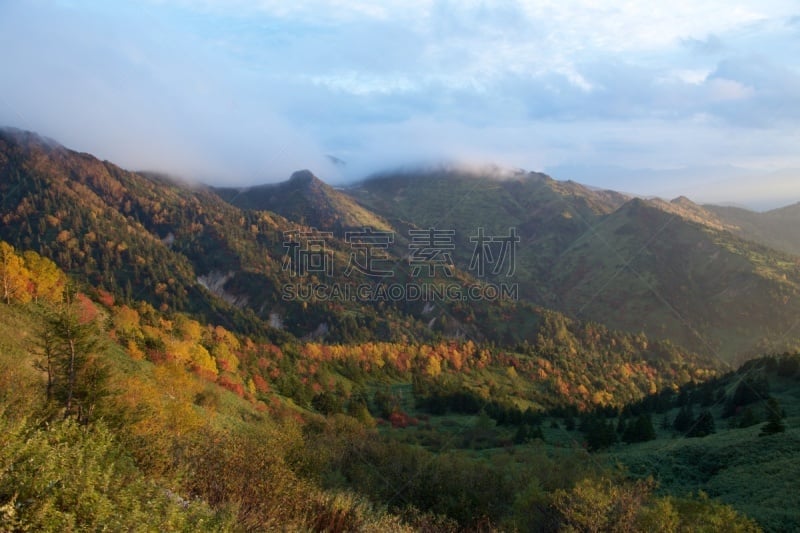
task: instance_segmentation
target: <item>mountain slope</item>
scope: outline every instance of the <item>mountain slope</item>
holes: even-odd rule
[[[704,206],[706,210],[715,214],[729,225],[732,231],[743,238],[759,242],[778,250],[800,256],[800,203],[787,206],[761,213],[735,207],[710,205]]]
[[[506,180],[455,172],[379,176],[347,191],[389,220],[401,220],[409,226],[454,229],[458,238],[454,257],[458,267],[468,272],[475,246],[469,239],[482,226],[487,234],[506,235],[512,226],[520,238],[513,276],[526,300],[588,320],[596,320],[627,331],[643,331],[653,338],[667,338],[729,361],[768,349],[783,349],[796,345],[798,334],[793,331],[794,317],[800,315],[800,265],[795,258],[732,234],[737,229],[730,221],[681,197],[673,201],[633,199],[608,191],[597,191],[569,182],[558,182],[543,175],[519,173]]]
[[[657,429],[658,439],[647,442],[617,447],[608,456],[615,464],[623,463],[637,476],[652,476],[659,481],[660,489],[677,496],[701,490],[734,506],[756,520],[767,531],[794,531],[800,528],[800,521],[795,503],[783,495],[795,493],[790,489],[800,472],[796,457],[800,444],[800,377],[797,373],[800,355],[785,354],[751,360],[737,370],[699,385],[683,387],[679,394],[653,396],[629,410],[634,413],[647,412]],[[679,438],[687,433],[675,427],[682,414],[693,413],[697,416],[705,412],[717,420],[711,433],[705,437]],[[770,434],[764,429],[775,414],[780,416],[784,430]]]
[[[473,524],[516,520],[518,497],[529,493],[528,483],[542,473],[542,458],[554,453],[549,483],[537,497],[548,506],[552,495],[588,475],[598,476],[598,466],[578,448],[551,444],[543,455],[541,442],[511,444],[510,437],[531,424],[542,426],[542,408],[553,407],[569,414],[590,406],[619,407],[652,391],[666,391],[715,375],[714,369],[664,343],[648,343],[647,339],[565,319],[559,313],[545,312],[538,342],[519,353],[467,342],[326,344],[288,339],[279,345],[238,335],[216,325],[199,323],[180,313],[164,314],[143,303],[130,307],[95,289],[62,299],[55,294],[39,302],[31,302],[44,272],[17,268],[18,277],[28,277],[12,300],[0,302],[0,381],[16,386],[0,388],[0,460],[11,467],[0,470],[0,500],[3,524],[14,529],[53,530],[64,524],[80,529],[147,529],[184,531],[297,530],[352,530],[403,531],[402,524],[409,520],[409,530],[470,530]],[[67,367],[44,365],[37,347],[48,338],[48,356],[60,360],[69,353],[62,341],[74,330],[48,327],[57,316],[81,324],[81,338],[98,342],[79,342],[78,372],[73,382],[61,378]],[[440,393],[448,393],[453,407],[473,429],[441,423],[442,432],[407,416],[402,410],[425,399],[429,407]],[[41,257],[0,243],[4,265],[35,265]],[[80,424],[67,415],[73,398],[48,394],[52,382],[58,389],[76,384],[75,400],[86,408]],[[410,513],[390,504],[399,498],[426,514]],[[716,515],[715,508],[703,504],[702,515]],[[402,398],[391,391],[401,389],[410,393]],[[45,371],[57,377],[54,381],[44,380]]]
[[[448,279],[440,270],[414,279],[400,255],[388,255],[384,262],[398,270],[395,277],[376,278],[357,271],[344,272],[354,252],[349,243],[335,237],[326,236],[326,250],[335,269],[300,274],[287,249],[287,234],[308,233],[310,229],[270,212],[236,209],[207,188],[177,183],[155,175],[134,173],[20,131],[0,131],[0,220],[0,237],[21,249],[32,249],[55,261],[70,274],[129,302],[144,300],[164,311],[183,311],[233,330],[280,340],[287,334],[324,338],[329,342],[356,342],[403,339],[421,341],[443,337],[488,340],[510,347],[525,341],[534,342],[544,321],[542,310],[526,302],[465,297],[467,289],[482,283],[461,270]],[[452,286],[459,296],[432,301],[390,297],[375,290],[410,284],[430,288]],[[313,291],[320,287],[353,288],[353,294],[338,297]],[[367,289],[360,297],[354,290],[360,286]]]
[[[725,357],[754,352],[761,342],[786,341],[800,307],[800,271],[795,261],[790,257],[682,218],[674,213],[664,211],[652,203],[637,199],[631,201],[605,219],[597,229],[580,237],[568,252],[561,255],[554,268],[553,285],[558,288],[561,307],[582,317],[606,316],[606,322],[617,328],[646,331],[650,336],[670,338],[682,344]]]
[[[521,294],[532,301],[551,306],[553,294],[547,280],[553,265],[553,259],[602,217],[618,208],[627,199],[624,195],[611,191],[592,190],[573,182],[559,182],[543,174],[520,172],[497,175],[449,169],[416,173],[400,173],[379,175],[347,190],[364,205],[377,212],[405,231],[410,228],[431,228],[455,231],[455,248],[453,254],[457,264],[463,270],[475,274],[469,267],[476,246],[474,239],[481,228],[487,236],[508,236],[510,228],[515,228],[521,240],[517,247],[513,281],[519,284]],[[503,281],[506,271],[494,278]]]
[[[323,230],[331,230],[340,235],[344,229],[359,229],[363,227],[370,227],[377,230],[390,230],[389,223],[357,204],[353,199],[324,183],[309,171],[296,171],[287,182],[238,189],[228,188],[212,188],[220,197],[235,206],[241,208],[275,212],[293,221]]]
[[[211,193],[201,189],[193,190],[165,180],[149,178],[98,160],[87,154],[80,154],[28,133],[5,130],[0,133],[0,178],[2,219],[1,236],[16,245],[31,248],[54,260],[67,271],[126,298],[145,299],[162,308],[192,310],[252,330],[259,327],[258,322],[224,300],[213,295],[198,281],[200,277],[231,270],[248,270],[264,275],[268,284],[270,272],[280,271],[280,266],[268,257],[264,258],[247,226],[255,224],[263,238],[276,240],[283,221],[265,215],[245,221],[237,211]]]
[[[390,311],[379,314],[371,306],[342,301],[347,313],[330,310],[328,303],[281,299],[281,289],[293,280],[293,273],[284,267],[286,233],[308,230],[273,213],[244,211],[228,204],[207,188],[176,183],[159,176],[132,173],[86,154],[80,154],[31,134],[14,130],[1,130],[0,137],[0,236],[18,247],[35,250],[57,262],[64,269],[127,300],[143,299],[162,309],[189,311],[236,330],[262,334],[280,335],[265,322],[274,316],[296,335],[308,334],[326,322],[331,329],[339,322],[346,321],[351,329],[382,331],[390,338],[388,322],[402,324]],[[334,239],[330,244],[341,260],[346,246]],[[426,329],[420,320],[409,326],[420,334]]]

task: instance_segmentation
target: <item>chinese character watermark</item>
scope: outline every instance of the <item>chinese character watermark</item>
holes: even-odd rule
[[[393,270],[381,270],[380,262],[386,262],[390,260],[387,250],[394,241],[394,233],[387,231],[375,231],[370,228],[365,228],[360,231],[345,232],[345,242],[351,245],[351,252],[349,262],[344,274],[349,277],[354,269],[368,276],[385,277],[394,276]]]
[[[315,230],[309,231],[292,231],[284,232],[284,240],[283,246],[288,252],[284,259],[282,269],[289,272],[294,276],[302,276],[308,273],[317,273],[333,276],[333,251],[326,249],[325,239],[334,237],[332,232],[319,232]]]
[[[456,230],[441,230],[430,228],[426,230],[409,230],[410,241],[408,262],[411,269],[411,277],[418,277],[423,267],[427,268],[427,276],[434,277],[437,267],[441,268],[445,276],[452,277],[454,264],[451,253],[455,248],[454,238]]]
[[[516,267],[515,256],[516,244],[520,242],[520,238],[516,233],[516,228],[509,228],[509,236],[486,236],[483,227],[477,229],[478,234],[469,238],[475,244],[468,269],[475,272],[478,277],[486,277],[486,266],[491,266],[491,274],[497,276],[506,268],[505,277],[513,276]]]
[[[370,283],[334,282],[334,251],[328,245],[334,242],[333,232],[322,232],[315,229],[284,232],[283,248],[287,251],[281,268],[295,278],[317,273],[326,278],[323,282],[284,284],[281,297],[286,300],[375,301],[438,301],[506,300],[519,298],[517,284],[477,282],[445,283],[443,278],[451,278],[455,276],[456,232],[451,229],[431,229],[411,229],[408,233],[409,238],[407,259],[411,278],[425,278],[415,283],[384,283],[384,279],[394,277],[393,267],[400,264],[401,258],[390,255],[390,247],[395,241],[395,233],[367,228],[345,232],[344,241],[350,248],[348,263],[342,274],[349,278],[354,271],[374,279]],[[509,278],[515,271],[516,246],[521,240],[514,228],[509,228],[507,235],[487,235],[481,226],[469,240],[474,245],[467,269],[477,278],[504,275]]]

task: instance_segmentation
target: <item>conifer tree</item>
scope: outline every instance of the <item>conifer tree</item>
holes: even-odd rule
[[[746,428],[758,424],[759,420],[752,408],[748,407],[743,410],[740,420],[738,422],[738,428]]]
[[[643,442],[655,439],[655,433],[650,416],[643,413],[638,416],[635,421],[628,424],[622,437],[623,441],[628,443]]]
[[[55,401],[63,410],[65,418],[75,416],[80,423],[88,422],[95,407],[99,400],[108,395],[107,383],[108,369],[99,357],[103,350],[96,324],[90,321],[82,323],[74,301],[74,291],[68,290],[61,308],[49,318],[45,329],[40,335],[40,348],[42,357],[36,366],[47,374],[47,386],[46,393],[48,401]]]
[[[588,448],[593,451],[607,448],[613,445],[617,442],[617,437],[614,426],[611,422],[598,418],[591,418],[587,423],[586,440]]]
[[[785,432],[786,427],[782,419],[783,417],[781,409],[776,399],[770,398],[767,403],[767,414],[768,420],[761,430],[759,436],[766,436],[778,433]]]
[[[713,416],[709,410],[703,410],[688,432],[686,436],[691,438],[694,437],[704,437],[713,433],[715,433],[715,425]]]
[[[673,426],[675,430],[682,433],[688,431],[694,422],[694,416],[691,404],[684,404],[679,411],[673,422]]]

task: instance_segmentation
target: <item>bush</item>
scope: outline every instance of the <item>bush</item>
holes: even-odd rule
[[[231,524],[211,511],[206,504],[181,498],[174,493],[147,480],[135,466],[131,458],[117,444],[109,431],[101,426],[81,426],[71,419],[41,426],[23,421],[14,422],[0,415],[0,516],[3,522],[23,524],[26,529],[38,531],[72,530],[152,530],[195,531],[201,528],[228,529]]]

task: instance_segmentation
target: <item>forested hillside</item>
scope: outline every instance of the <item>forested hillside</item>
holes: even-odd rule
[[[692,363],[665,367],[658,356],[650,363],[611,350],[599,366],[580,366],[576,354],[564,359],[544,344],[514,355],[465,343],[411,346],[384,344],[338,346],[293,342],[279,346],[196,321],[183,314],[164,314],[145,302],[131,308],[100,288],[81,293],[53,263],[32,252],[21,254],[3,242],[0,275],[7,292],[0,308],[3,341],[0,368],[3,382],[16,384],[3,390],[0,504],[5,529],[151,528],[181,530],[241,530],[294,527],[329,531],[362,530],[553,529],[584,523],[581,508],[603,493],[625,509],[604,515],[603,520],[643,529],[668,518],[686,527],[718,521],[756,528],[731,508],[709,500],[658,495],[651,484],[624,479],[575,445],[548,438],[519,436],[521,428],[541,427],[553,409],[582,411],[599,399],[610,409],[652,391],[707,377]],[[591,349],[592,342],[623,345],[637,341],[601,328],[582,336],[569,324],[555,324],[565,344],[581,351]],[[607,385],[626,376],[652,376],[631,388],[613,389]],[[423,447],[404,442],[422,437]]]
[[[747,224],[737,225],[737,218],[724,216],[725,211],[705,209],[682,197],[669,202],[658,199],[647,200],[555,180],[543,174],[521,171],[503,174],[454,168],[441,170],[380,174],[346,190],[362,203],[389,220],[424,228],[453,229],[460,244],[453,253],[457,267],[469,271],[478,227],[488,235],[505,235],[513,227],[520,239],[514,274],[522,298],[584,320],[598,321],[616,329],[645,333],[652,338],[667,338],[702,354],[739,362],[769,350],[797,350],[799,340],[793,329],[793,318],[800,310],[800,260],[778,244],[797,234],[796,224],[791,225],[793,207],[764,215],[759,231],[749,231]]]
[[[287,287],[365,285],[376,294],[389,283],[363,272],[342,273],[354,256],[345,219],[328,212],[334,227],[313,228],[266,210],[239,210],[208,189],[149,174],[133,173],[26,133],[6,130],[0,136],[1,235],[0,250],[0,522],[2,531],[68,530],[563,531],[576,530],[685,531],[778,530],[797,524],[789,490],[776,494],[754,479],[757,471],[775,472],[771,479],[789,484],[797,448],[797,355],[758,359],[732,374],[717,354],[688,349],[668,337],[607,325],[646,316],[646,300],[629,299],[631,309],[592,307],[604,320],[582,320],[523,299],[414,301],[385,298],[338,300],[312,294],[285,298]],[[669,208],[535,176],[507,186],[520,207],[506,221],[516,226],[530,209],[559,220],[565,231],[539,235],[552,251],[571,245],[586,254],[563,253],[547,279],[572,286],[572,295],[598,288],[588,272],[608,274],[595,244],[580,232],[578,217],[602,217],[598,235],[640,242],[649,224],[693,207],[677,204]],[[668,242],[697,252],[681,256],[704,290],[740,287],[740,294],[719,295],[705,305],[693,294],[683,303],[710,323],[737,326],[713,317],[747,293],[764,295],[739,311],[741,317],[784,319],[762,305],[780,295],[791,309],[792,258],[692,222],[663,230]],[[384,258],[398,268],[394,282],[466,289],[494,283],[455,265],[453,273],[403,261],[413,239],[400,236],[426,224],[383,217],[397,237]],[[325,254],[338,268],[313,271],[291,252],[324,235]],[[680,283],[678,262],[657,261],[663,242],[635,264],[672,284]],[[312,178],[299,189],[301,209],[310,185],[322,204],[346,210],[342,195]],[[712,264],[702,259],[725,248],[728,255]],[[570,196],[575,211],[562,211],[562,195]],[[754,330],[743,329],[730,339],[751,339]],[[545,283],[527,269],[522,281]],[[757,277],[737,277],[758,263]],[[756,505],[745,494],[752,488],[757,494]]]

